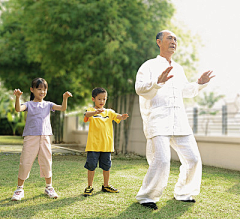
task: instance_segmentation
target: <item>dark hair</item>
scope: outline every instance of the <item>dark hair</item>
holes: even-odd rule
[[[93,89],[92,92],[92,97],[95,98],[98,94],[103,93],[107,93],[107,92],[104,88],[98,87],[97,87]]]
[[[31,87],[34,88],[38,88],[40,86],[44,86],[45,89],[48,89],[48,85],[45,79],[41,78],[36,78],[32,80],[32,84]],[[30,102],[31,100],[35,100],[33,99],[35,98],[33,93],[31,92],[30,98]]]
[[[156,35],[156,41],[158,39],[162,40],[163,38],[163,33],[165,32],[162,31],[160,32]]]
[[[156,36],[156,40],[159,39],[162,41],[164,32],[162,31],[160,31]],[[157,45],[159,48],[158,44]]]

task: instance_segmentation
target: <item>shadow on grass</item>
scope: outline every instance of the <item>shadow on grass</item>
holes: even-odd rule
[[[98,192],[93,191],[93,194],[90,196],[86,196],[86,197],[82,194],[81,194],[84,198],[93,197],[95,196],[103,193],[102,191],[98,191]]]
[[[168,200],[165,205],[161,207],[159,206],[158,205],[159,210],[152,210],[142,206],[138,203],[134,203],[130,206],[122,213],[115,217],[111,217],[112,219],[121,218],[123,219],[128,218],[128,219],[135,218],[147,219],[152,218],[150,219],[159,218],[170,218],[172,219],[181,217],[186,212],[190,209],[189,208],[193,207],[194,203],[188,203],[174,200],[173,198],[172,200]]]
[[[35,196],[32,198],[24,198],[20,201],[13,201],[12,202],[11,197],[7,198],[3,200],[0,200],[0,206],[3,207],[16,205],[24,203],[30,200],[34,200],[39,198],[42,197],[44,198],[45,196],[45,194],[41,194],[37,196]]]
[[[240,183],[238,183],[236,184],[230,188],[231,189],[226,190],[226,192],[237,195],[240,195]]]
[[[1,216],[2,218],[6,217],[10,218],[14,217],[15,218],[31,218],[35,216],[38,212],[45,211],[49,209],[56,209],[71,205],[72,203],[80,201],[84,201],[86,198],[81,194],[77,196],[74,197],[53,199],[49,199],[49,197],[44,194],[40,194],[42,195],[35,196],[32,198],[23,199],[20,201],[11,201],[11,198],[3,199],[5,200],[0,200],[0,203],[4,203],[5,204],[0,204],[0,206],[9,206],[18,205],[31,200],[37,199],[39,198],[44,199],[44,197],[50,201],[46,203],[41,203],[34,205],[21,207],[14,209],[12,209],[1,211]]]
[[[168,200],[164,206],[159,206],[158,204],[159,209],[155,211],[142,206],[137,202],[132,204],[124,211],[115,217],[107,217],[114,219],[119,218],[125,219],[138,218],[145,219],[152,218],[150,219],[159,218],[170,218],[172,219],[181,217],[186,212],[195,204],[191,203],[186,203],[178,201],[171,199],[173,200]],[[49,209],[56,209],[61,208],[65,206],[69,206],[75,202],[83,201],[88,197],[84,197],[82,194],[77,196],[67,198],[51,200],[46,203],[41,203],[34,205],[21,207],[17,207],[14,209],[12,209],[1,211],[1,218],[7,217],[12,218],[10,217],[19,218],[32,218],[37,214],[42,211],[43,212]],[[43,194],[30,198],[15,202],[10,200],[10,198],[5,199],[0,201],[0,206],[9,206],[18,205],[28,201],[36,199],[37,200],[44,198],[44,195],[48,200],[48,197]],[[102,192],[100,191],[95,193],[94,192],[94,196],[99,194]],[[98,218],[100,217],[95,217]]]
[[[51,199],[45,194],[40,194],[40,195],[32,197],[33,198],[24,198],[20,201],[13,201],[12,202],[11,197],[1,200],[0,201],[0,206],[3,207],[7,206],[11,206],[24,203],[29,201],[32,200],[38,200],[38,198],[43,198],[43,199],[45,198],[51,200],[55,200],[53,199]],[[74,198],[72,199],[76,199],[76,197],[82,197],[82,200],[86,200],[84,199],[89,198],[88,196],[86,197],[82,194],[79,195],[79,196],[68,198],[69,199]],[[102,191],[97,191],[99,192],[94,192],[92,196],[91,197],[101,194],[102,194]],[[60,198],[61,199],[55,199],[56,200],[64,200]],[[78,199],[77,201],[79,201]]]
[[[21,205],[24,203],[26,203],[32,200],[37,200],[35,201],[40,202],[39,199],[49,199],[49,202],[41,204],[31,205],[32,206],[21,207],[14,209],[9,210],[1,211],[0,217],[10,217],[11,219],[11,216],[15,218],[29,218],[34,217],[37,213],[41,211],[45,211],[49,209],[56,209],[61,208],[65,206],[69,206],[75,202],[81,201],[85,201],[85,200],[90,197],[84,197],[83,194],[78,195],[78,196],[66,198],[50,199],[49,198],[46,194],[40,194],[40,195],[32,197],[33,198],[24,198],[20,201],[11,201],[11,197],[1,200],[0,201],[0,207],[3,207],[10,206],[8,207]],[[94,192],[92,196],[94,196],[98,195],[102,193],[102,191]]]

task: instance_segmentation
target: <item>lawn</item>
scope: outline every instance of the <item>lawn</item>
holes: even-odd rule
[[[2,135],[1,137],[0,135],[0,145],[22,145],[23,143],[23,137],[21,136],[6,136]]]
[[[110,183],[121,191],[117,194],[101,193],[101,186],[103,181],[101,169],[97,169],[94,180],[94,186],[95,192],[92,197],[83,197],[82,193],[87,185],[87,172],[83,167],[86,157],[83,155],[53,155],[53,186],[59,195],[58,199],[53,200],[44,195],[44,179],[39,177],[39,167],[36,159],[29,178],[25,183],[25,198],[18,202],[12,202],[10,199],[16,187],[19,161],[19,154],[13,154],[8,155],[1,153],[0,158],[0,218],[118,218],[129,219],[134,218],[145,219],[154,218],[214,218],[240,218],[240,172],[204,166],[201,191],[200,195],[195,197],[196,204],[180,202],[173,199],[173,190],[179,174],[179,162],[172,162],[168,186],[157,205],[160,210],[154,211],[142,207],[136,201],[135,197],[141,185],[144,176],[148,167],[146,160],[140,157],[125,157],[121,156],[113,157],[113,165],[111,170]]]

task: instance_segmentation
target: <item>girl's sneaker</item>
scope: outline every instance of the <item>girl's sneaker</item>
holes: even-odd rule
[[[16,190],[15,190],[13,195],[11,199],[13,201],[18,201],[22,199],[20,198],[24,198],[24,190],[22,189],[18,189]]]
[[[57,193],[55,192],[53,187],[50,186],[45,188],[45,192],[50,198],[57,199],[58,197]]]

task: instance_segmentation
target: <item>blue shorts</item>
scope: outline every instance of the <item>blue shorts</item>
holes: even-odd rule
[[[87,160],[84,166],[87,169],[91,171],[94,171],[96,169],[98,161],[99,161],[99,168],[100,168],[108,172],[111,167],[111,152],[98,152],[88,151],[87,154]]]

